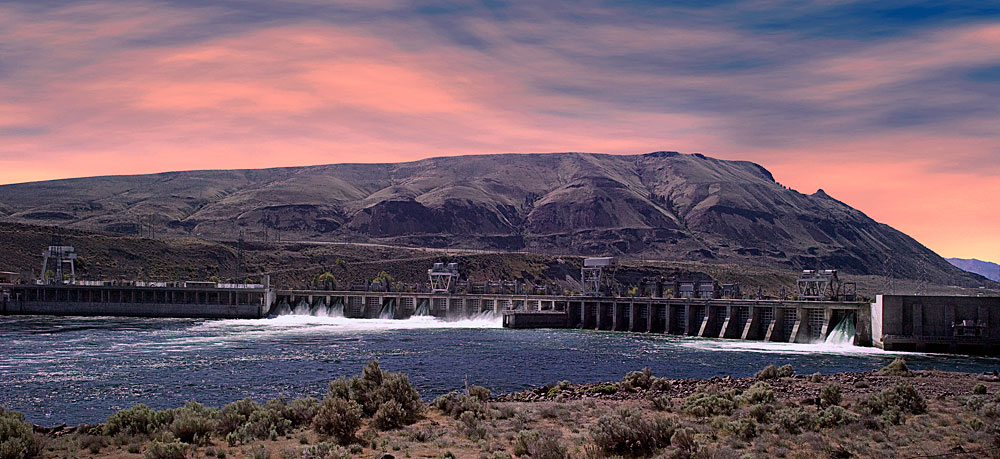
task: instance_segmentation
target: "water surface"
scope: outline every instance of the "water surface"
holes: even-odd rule
[[[278,397],[322,396],[330,379],[358,373],[365,363],[377,357],[384,369],[405,372],[426,400],[463,385],[465,380],[502,392],[516,391],[561,380],[588,382],[619,380],[625,372],[649,366],[656,375],[673,377],[750,376],[768,363],[792,364],[798,373],[860,371],[882,367],[898,355],[874,349],[822,344],[814,345],[702,339],[653,334],[572,330],[506,330],[492,317],[450,323],[423,316],[407,320],[370,320],[290,315],[258,320],[227,320],[100,318],[0,317],[0,406],[24,412],[29,421],[44,425],[103,422],[110,413],[143,402],[157,409],[176,407],[191,399],[216,406],[246,397],[262,400]],[[904,354],[911,367],[980,372],[1000,368],[999,359],[917,354]]]

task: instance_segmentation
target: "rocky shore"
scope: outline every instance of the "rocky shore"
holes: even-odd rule
[[[1000,378],[995,373],[975,374],[936,371],[912,371],[901,360],[875,372],[799,375],[790,367],[767,367],[751,378],[672,379],[651,374],[648,370],[627,373],[621,381],[590,384],[561,382],[516,393],[491,395],[488,389],[474,386],[448,394],[428,403],[420,402],[404,376],[369,367],[358,377],[334,381],[326,398],[260,403],[246,400],[212,410],[193,402],[173,410],[156,411],[140,406],[118,413],[101,425],[42,427],[16,423],[17,413],[0,412],[0,459],[30,457],[172,458],[233,457],[274,458],[416,457],[501,458],[698,457],[712,458],[817,457],[906,457],[944,455],[948,457],[988,457],[1000,454]]]

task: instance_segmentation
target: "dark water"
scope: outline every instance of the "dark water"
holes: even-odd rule
[[[799,373],[871,370],[885,365],[897,355],[866,348],[709,340],[657,335],[565,330],[509,330],[498,328],[498,320],[480,320],[446,324],[428,318],[394,321],[284,316],[273,319],[224,321],[103,318],[0,317],[0,406],[25,413],[30,422],[47,425],[103,422],[110,413],[143,402],[157,409],[176,407],[193,398],[213,407],[246,397],[262,400],[277,397],[322,396],[330,379],[358,373],[364,364],[377,357],[385,370],[406,372],[426,400],[463,385],[464,378],[502,393],[558,381],[585,382],[618,380],[626,372],[648,366],[656,375],[674,377],[749,376],[769,363],[792,364]],[[954,356],[906,354],[912,368],[934,368],[975,372],[1000,368],[1000,360]]]

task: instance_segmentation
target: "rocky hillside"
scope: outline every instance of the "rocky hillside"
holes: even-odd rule
[[[493,155],[435,158],[399,164],[349,164],[256,170],[200,171],[72,179],[0,186],[0,220],[120,233],[170,235],[234,241],[241,232],[248,241],[276,240],[377,242],[412,246],[477,248],[571,254],[606,254],[715,263],[746,263],[792,269],[833,267],[857,274],[889,274],[900,277],[926,277],[938,283],[960,282],[968,276],[908,236],[819,191],[809,196],[781,186],[765,168],[751,162],[718,160],[698,154],[657,152],[630,156],[574,153]]]

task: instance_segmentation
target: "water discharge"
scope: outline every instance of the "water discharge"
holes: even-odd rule
[[[853,346],[855,335],[855,321],[853,316],[846,316],[831,330],[824,343],[829,346]]]

